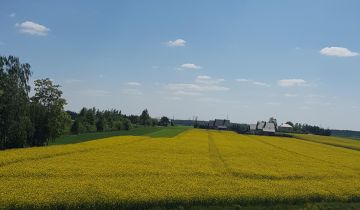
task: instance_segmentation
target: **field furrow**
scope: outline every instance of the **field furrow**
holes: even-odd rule
[[[165,206],[236,203],[270,203],[328,201],[360,201],[360,153],[356,151],[288,138],[240,135],[233,132],[190,129],[174,137],[136,137],[122,136],[70,145],[54,146],[40,148],[18,149],[0,152],[0,184],[0,206],[6,208],[13,206],[42,208],[43,207],[56,208],[60,206],[65,208],[83,205],[89,207],[98,205],[111,208],[122,207],[134,208],[138,206]],[[14,158],[18,162],[11,162]]]

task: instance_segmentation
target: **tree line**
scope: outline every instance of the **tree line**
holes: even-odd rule
[[[312,134],[325,136],[329,136],[333,133],[332,132],[330,129],[326,129],[318,126],[305,124],[298,123],[294,124],[292,122],[288,122],[286,123],[292,126],[293,126],[293,132],[295,133]]]
[[[0,55],[0,149],[30,146],[39,146],[47,144],[49,141],[58,137],[62,134],[67,124],[71,123],[70,117],[64,110],[64,105],[66,105],[66,101],[62,96],[62,91],[58,89],[61,86],[54,84],[50,78],[35,80],[34,85],[34,95],[29,97],[30,89],[29,79],[32,74],[29,63],[22,64],[17,57],[11,56],[5,57]]]
[[[67,112],[71,117],[73,122],[70,128],[70,133],[75,134],[94,132],[113,131],[125,130],[129,130],[134,127],[141,126],[163,126],[174,125],[174,123],[164,116],[159,120],[150,117],[148,110],[146,109],[142,111],[141,115],[126,115],[122,114],[120,110],[113,109],[109,110],[104,110],[102,111],[94,107],[89,109],[87,108],[82,108],[79,113],[68,111]]]
[[[150,117],[147,108],[139,116],[135,115],[124,115],[118,110],[114,109],[101,111],[94,108],[89,109],[85,108],[81,109],[79,113],[64,110],[64,106],[67,104],[59,85],[55,84],[50,78],[34,80],[34,94],[30,98],[30,85],[29,80],[32,74],[30,64],[20,62],[19,58],[12,56],[0,56],[0,149],[39,146],[47,145],[49,141],[54,140],[65,133],[80,134],[80,133],[109,131],[120,130],[129,130],[133,127],[138,126],[163,126],[174,125],[174,123],[164,116],[159,120]]]

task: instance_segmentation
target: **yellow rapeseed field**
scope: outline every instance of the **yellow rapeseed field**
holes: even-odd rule
[[[25,208],[78,207],[104,207],[108,206],[135,207],[200,204],[233,203],[303,202],[308,201],[360,201],[360,151],[290,138],[239,135],[233,132],[192,129],[171,138],[160,138],[121,136],[77,144],[45,147],[9,150],[0,152],[0,207],[4,208],[21,207]]]

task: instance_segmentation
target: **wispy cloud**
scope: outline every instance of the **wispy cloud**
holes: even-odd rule
[[[272,86],[270,84],[263,82],[251,80],[250,79],[238,78],[240,79],[236,79],[235,81],[243,83],[249,83],[256,86],[268,87]]]
[[[153,69],[159,69],[160,67],[155,65],[150,67]]]
[[[305,101],[304,103],[308,105],[324,106],[332,106],[333,104],[333,103],[325,101]]]
[[[342,47],[326,47],[320,50],[320,52],[321,54],[329,56],[346,57],[351,57],[359,55],[359,53],[350,51],[349,49]]]
[[[265,87],[270,87],[270,85],[266,83],[262,82],[255,81],[251,83],[253,84],[253,85]]]
[[[12,18],[16,17],[16,13],[13,13],[9,14],[9,17]]]
[[[222,91],[228,91],[229,89],[230,88],[221,85],[219,84],[225,81],[224,79],[213,79],[212,77],[205,75],[199,75],[201,76],[197,76],[194,83],[171,83],[166,85],[165,87],[166,89],[171,91],[174,95],[180,95],[193,96],[200,95],[205,92]]]
[[[190,91],[190,92],[194,91],[198,92],[211,91],[226,91],[230,89],[228,88],[223,86],[217,85],[204,85],[200,84],[184,83],[177,83],[173,84],[168,84],[167,87],[168,89],[178,91]]]
[[[297,97],[297,95],[295,94],[287,93],[283,95],[286,97]]]
[[[50,30],[50,29],[43,25],[34,22],[28,21],[24,21],[26,22],[19,23],[21,24],[17,23],[15,25],[19,30],[22,33],[30,34],[31,35],[46,36]]]
[[[126,85],[133,86],[142,86],[142,84],[138,82],[127,82]]]
[[[278,106],[281,104],[278,102],[267,102],[266,105],[274,106]]]
[[[182,39],[177,39],[173,41],[170,41],[166,42],[166,45],[170,47],[182,47],[186,45],[186,41]]]
[[[304,80],[302,79],[283,79],[278,81],[278,85],[282,87],[286,87],[301,86],[305,86],[309,84]]]
[[[188,69],[192,70],[201,69],[202,67],[198,65],[191,63],[184,63],[186,64],[182,64],[181,67],[183,69]]]
[[[168,100],[177,101],[182,100],[182,98],[177,96],[174,96],[170,97],[166,97],[164,98]]]
[[[248,79],[240,78],[235,80],[238,82],[250,82],[250,80]]]
[[[124,88],[126,89],[122,89],[122,93],[128,95],[141,95],[143,94],[140,90],[136,89],[128,88]]]
[[[194,92],[190,91],[178,90],[172,93],[175,95],[179,95],[188,96],[194,96],[201,95],[201,94],[200,92],[196,92],[192,91]]]
[[[199,77],[198,75],[195,81],[196,83],[205,84],[216,84],[226,81],[223,79],[214,79],[209,76],[205,75],[200,75]]]

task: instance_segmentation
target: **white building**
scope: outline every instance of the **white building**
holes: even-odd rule
[[[272,134],[276,132],[276,127],[274,123],[270,122],[261,121],[256,124],[251,124],[249,125],[250,129],[250,132],[255,134],[258,133],[263,133]]]
[[[278,130],[281,132],[289,132],[293,131],[293,127],[290,125],[285,123],[284,125],[284,123],[282,124],[279,126],[278,125]]]

